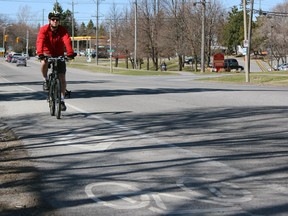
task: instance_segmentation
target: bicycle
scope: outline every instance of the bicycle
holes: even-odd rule
[[[57,65],[58,65],[58,61],[68,61],[67,57],[63,56],[55,57],[49,57],[47,56],[46,58],[48,62],[48,64],[52,66],[51,71],[51,73],[49,73],[48,86],[49,84],[48,96],[47,100],[49,104],[49,107],[51,116],[56,116],[57,120],[61,118],[61,82],[58,76]]]

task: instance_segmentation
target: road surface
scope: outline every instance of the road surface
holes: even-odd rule
[[[231,215],[255,216],[264,215],[283,216],[288,214],[288,178],[287,165],[288,111],[287,88],[244,85],[231,85],[196,81],[197,75],[159,76],[119,76],[111,74],[92,73],[69,68],[68,77],[68,88],[72,91],[71,98],[66,99],[67,109],[60,120],[50,116],[46,99],[46,93],[42,91],[39,63],[30,60],[27,67],[20,67],[4,62],[0,62],[0,109],[2,119],[13,129],[23,142],[31,160],[41,175],[41,181],[38,192],[47,205],[53,207],[53,215],[124,215],[138,216],[149,215]],[[24,168],[18,172],[26,172]]]

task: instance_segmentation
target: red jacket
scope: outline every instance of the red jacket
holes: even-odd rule
[[[74,54],[74,52],[72,46],[70,37],[67,31],[64,27],[59,25],[57,30],[55,31],[57,32],[52,32],[49,24],[47,24],[40,28],[37,39],[36,46],[37,51],[37,55],[43,54],[50,55],[54,57],[61,56],[63,56],[65,51],[65,46],[66,48],[67,56],[70,56]]]

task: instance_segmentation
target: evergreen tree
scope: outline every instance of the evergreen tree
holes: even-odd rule
[[[237,51],[237,46],[243,44],[244,36],[244,26],[243,11],[238,11],[238,9],[235,5],[229,13],[228,20],[228,21],[224,26],[223,33],[224,45],[228,47],[228,53],[232,53],[236,51]]]
[[[87,30],[86,26],[84,22],[82,22],[78,30],[79,37],[80,36],[87,36]]]
[[[87,34],[87,36],[94,36],[95,34],[95,28],[93,23],[92,20],[90,20],[87,25],[87,30],[86,28]]]

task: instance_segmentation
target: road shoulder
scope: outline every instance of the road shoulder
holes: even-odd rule
[[[0,122],[0,163],[1,161],[0,170],[0,209],[1,215],[38,215],[45,212],[46,213],[50,212],[49,208],[43,205],[39,191],[40,191],[40,180],[39,173],[33,165],[33,164],[29,159],[27,152],[23,147],[22,143],[13,132],[13,131],[4,124]]]

